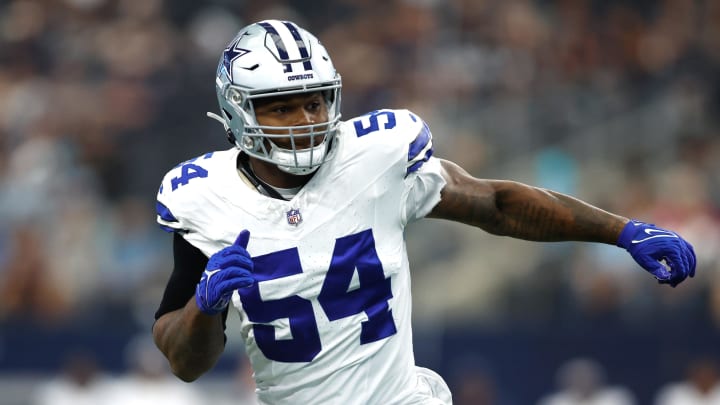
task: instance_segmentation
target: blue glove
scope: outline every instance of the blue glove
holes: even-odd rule
[[[249,231],[242,230],[233,244],[217,252],[210,257],[205,270],[196,288],[196,302],[200,310],[207,315],[215,315],[225,310],[235,290],[253,285],[255,280],[252,274],[253,266],[252,260],[246,249],[249,239]]]
[[[655,276],[660,284],[670,284],[673,288],[688,277],[695,277],[696,259],[693,247],[686,241],[674,232],[657,227],[653,224],[644,223],[632,219],[623,229],[617,242],[617,246],[625,248],[640,266]],[[664,261],[667,266],[663,265],[660,261]]]

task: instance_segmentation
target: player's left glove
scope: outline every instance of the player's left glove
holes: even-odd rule
[[[693,247],[686,241],[674,232],[657,227],[653,224],[632,220],[624,226],[616,245],[625,248],[640,266],[655,276],[660,284],[670,284],[673,288],[688,277],[695,277],[696,259]],[[664,265],[661,261],[665,262],[669,268]]]

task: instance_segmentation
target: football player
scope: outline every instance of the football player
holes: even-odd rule
[[[412,344],[410,270],[403,234],[406,224],[427,216],[462,222],[495,234],[536,241],[585,241],[619,245],[661,283],[675,286],[696,271],[693,248],[674,232],[609,213],[566,195],[515,182],[474,178],[456,164],[433,155],[432,133],[421,117],[408,110],[379,110],[348,120],[340,120],[341,80],[328,54],[315,36],[290,21],[267,20],[244,27],[225,49],[218,65],[215,85],[220,108],[219,115],[208,113],[222,123],[233,148],[207,153],[177,165],[164,178],[158,194],[157,219],[162,228],[174,234],[174,268],[158,310],[152,334],[178,378],[190,382],[212,368],[225,347],[225,322],[229,306],[239,313],[241,335],[253,368],[259,402],[270,404],[449,404],[452,396],[442,378],[430,370],[415,366]]]

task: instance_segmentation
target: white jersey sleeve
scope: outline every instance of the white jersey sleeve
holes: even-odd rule
[[[366,132],[372,137],[383,137],[380,143],[398,151],[396,158],[402,160],[404,164],[404,171],[402,211],[402,217],[403,225],[426,216],[440,200],[440,192],[446,183],[443,177],[439,159],[433,157],[433,143],[432,134],[428,126],[419,116],[408,110],[393,110],[385,109],[375,111],[350,121],[359,137],[363,137]]]
[[[236,235],[240,231],[226,229],[214,219],[219,215],[225,215],[223,208],[224,202],[228,197],[224,194],[225,187],[230,181],[239,179],[234,169],[237,149],[232,148],[228,150],[210,152],[179,164],[170,170],[164,177],[158,191],[156,205],[156,220],[162,229],[168,232],[176,232],[182,235],[186,240],[209,256],[233,241],[232,232]]]
[[[183,206],[182,197],[190,193],[183,193],[182,190],[178,193],[173,192],[189,184],[191,179],[198,177],[206,177],[207,173],[206,169],[193,163],[198,158],[196,158],[179,164],[166,173],[161,183],[157,194],[156,207],[156,220],[162,229],[170,233],[175,232],[182,234],[190,232],[192,225],[192,216],[177,216],[170,207],[179,206]]]

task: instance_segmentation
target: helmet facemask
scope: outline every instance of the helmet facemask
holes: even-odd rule
[[[228,86],[226,98],[233,109],[234,114],[228,115],[228,111],[223,110],[224,119],[229,120],[230,116],[241,117],[244,122],[243,130],[239,137],[235,133],[235,144],[246,153],[252,157],[275,164],[282,171],[296,175],[305,175],[314,172],[319,166],[330,158],[330,148],[340,122],[339,103],[340,85],[333,83],[327,86],[307,89],[292,89],[278,92],[253,94],[233,86]],[[296,126],[278,126],[260,125],[257,120],[254,101],[263,98],[314,92],[321,90],[328,114],[328,121]],[[278,143],[289,144],[286,148]]]

